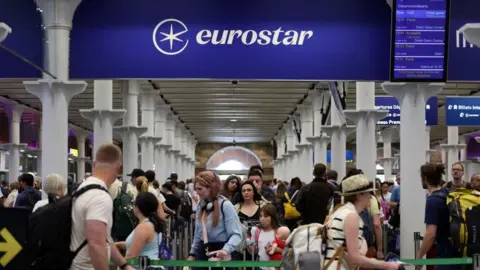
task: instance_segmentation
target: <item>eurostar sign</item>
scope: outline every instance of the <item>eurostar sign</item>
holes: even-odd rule
[[[299,31],[282,29],[282,26],[275,29],[267,29],[258,31],[249,29],[247,30],[218,30],[202,29],[195,34],[195,42],[199,45],[203,46],[208,45],[233,45],[237,43],[247,46],[265,46],[269,45],[278,46],[301,46],[315,35],[312,30],[305,30]],[[187,26],[182,21],[172,18],[164,20],[157,24],[153,31],[152,37],[155,48],[163,54],[171,56],[180,54],[186,49],[189,43],[188,32]]]

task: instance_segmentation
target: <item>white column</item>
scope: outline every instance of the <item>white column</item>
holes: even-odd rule
[[[84,178],[85,174],[85,162],[90,159],[86,156],[85,146],[86,140],[88,136],[89,133],[86,131],[81,129],[77,129],[75,130],[76,140],[77,138],[78,157],[76,158],[77,164],[77,174],[76,176],[77,182],[81,182]]]
[[[447,161],[443,163],[447,166],[446,181],[450,181],[452,173],[452,165],[459,160],[459,154],[462,149],[466,149],[466,144],[459,144],[459,132],[457,126],[447,126],[447,144],[440,144],[441,149],[445,151],[446,160]]]
[[[279,131],[275,137],[274,139],[276,144],[276,154],[277,152],[276,158],[274,161],[274,178],[279,179],[283,179],[283,175],[282,177],[281,172],[282,154],[283,156],[282,148],[283,144],[281,136],[281,131]]]
[[[292,126],[292,121],[290,118],[285,125],[284,123],[284,129],[286,134],[287,146],[287,151],[289,155],[287,168],[288,172],[287,177],[288,178],[284,180],[290,181],[292,178],[297,176],[297,172],[298,168],[295,159],[295,155],[298,150],[295,149],[295,143],[296,137],[295,139],[296,134],[294,134],[294,130]]]
[[[113,128],[122,135],[123,147],[123,181],[128,182],[130,177],[126,176],[134,169],[138,167],[138,137],[147,131],[146,127],[138,126],[138,98],[140,91],[140,86],[138,81],[132,80],[122,82],[123,100],[123,105],[126,112],[125,116],[123,118],[123,125]]]
[[[20,131],[21,117],[25,109],[23,106],[15,103],[11,103],[9,104],[5,104],[6,114],[7,112],[10,122],[10,143],[2,145],[9,153],[9,169],[7,181],[17,181],[18,177],[20,173],[20,151],[25,149],[28,145],[24,143],[20,143]]]
[[[356,122],[356,151],[360,158],[357,158],[357,167],[365,172],[371,181],[375,181],[376,175],[377,146],[376,139],[376,122],[388,115],[388,111],[375,110],[375,82],[356,82],[356,110],[346,110],[344,115],[348,118]]]
[[[196,149],[197,141],[193,135],[192,134],[191,152],[191,175],[194,179],[195,175],[196,159]]]
[[[155,90],[147,89],[149,90],[143,90],[140,97],[141,107],[141,116],[142,126],[146,127],[147,131],[139,138],[141,145],[141,168],[145,170],[154,170],[154,147],[161,139],[154,136],[154,131],[155,103],[157,94]]]
[[[392,149],[391,144],[393,132],[394,131],[390,128],[386,128],[388,129],[384,129],[381,133],[381,137],[383,142],[383,157],[379,159],[381,165],[383,166],[384,170],[384,180],[388,180],[392,178],[392,168],[394,163],[396,159],[395,157],[392,157]]]
[[[181,154],[180,152],[181,160],[181,166],[182,176],[181,180],[186,180],[187,172],[186,168],[187,164],[187,141],[189,136],[191,135],[184,125],[184,128],[182,128],[181,147]]]
[[[284,129],[282,128],[279,132],[280,143],[279,148],[281,156],[280,160],[279,169],[279,176],[281,180],[287,180],[286,165],[288,158],[288,154],[285,150],[286,138]]]
[[[177,152],[175,148],[175,124],[177,120],[177,118],[172,112],[168,112],[167,117],[166,128],[167,144],[171,146],[171,147],[167,152],[167,160],[166,164],[168,165],[167,172],[168,177],[173,171],[174,173],[176,169],[175,160],[175,156]]]
[[[47,65],[46,69],[57,77],[53,79],[46,76],[42,80],[24,82],[27,92],[31,93],[39,98],[42,104],[42,139],[42,172],[45,176],[51,173],[57,173],[63,176],[67,179],[68,171],[68,106],[71,99],[72,98],[85,90],[87,84],[83,81],[69,81],[69,70],[70,32],[72,28],[72,20],[74,12],[81,1],[77,0],[68,1],[64,0],[53,1],[47,0],[40,0],[35,2],[42,12],[43,25],[46,37],[45,43],[47,55],[45,55]]]
[[[327,149],[330,139],[326,133],[322,132],[322,111],[325,115],[327,109],[330,98],[329,92],[327,91],[314,90],[311,94],[312,95],[313,109],[313,137],[307,137],[307,140],[313,144],[314,160],[314,164],[320,163],[327,165]]]
[[[178,177],[179,180],[183,179],[182,170],[181,166],[182,166],[181,162],[182,158],[181,148],[181,144],[183,133],[182,131],[185,125],[178,120],[175,124],[175,135],[174,140],[175,160],[175,172],[177,173]]]
[[[168,168],[167,150],[172,147],[167,142],[166,125],[166,121],[167,115],[170,110],[170,106],[165,104],[163,100],[159,99],[157,103],[155,110],[155,126],[154,133],[156,138],[161,138],[161,141],[155,145],[155,169],[158,180],[164,181],[168,177],[167,166]]]
[[[400,104],[401,118],[409,121],[401,121],[400,130],[400,151],[401,155],[400,162],[400,170],[402,178],[401,189],[405,192],[401,192],[401,197],[400,210],[402,214],[400,241],[402,258],[412,258],[415,256],[413,247],[414,245],[413,236],[414,232],[422,232],[425,228],[424,222],[425,198],[425,191],[420,188],[417,181],[409,181],[412,179],[418,179],[420,166],[424,163],[425,159],[424,155],[418,153],[425,153],[426,147],[424,139],[413,139],[418,137],[418,132],[425,129],[425,106],[428,98],[441,92],[445,84],[387,83],[381,84],[385,92],[396,97]]]
[[[321,130],[324,130],[331,139],[331,168],[337,171],[338,175],[338,181],[341,181],[346,174],[346,138],[350,132],[354,130],[354,126],[344,126],[341,122],[340,115],[339,111],[334,104],[333,96],[331,99],[331,110],[330,114],[331,124],[330,126],[323,126]]]
[[[469,140],[471,135],[462,135],[460,138],[460,144],[462,144],[467,146],[460,151],[460,156],[462,161],[466,161],[467,159],[467,148]]]
[[[124,109],[113,109],[113,80],[94,80],[94,107],[91,109],[81,109],[80,113],[83,118],[90,120],[93,124],[93,146],[92,157],[94,157],[100,145],[113,142],[113,126],[116,121],[124,116],[126,112]]]
[[[311,138],[313,135],[313,113],[312,106],[306,104],[303,104],[296,107],[299,111],[301,119],[301,140],[297,147],[300,151],[299,156],[299,165],[302,170],[299,174],[300,179],[304,182],[308,183],[312,182],[313,178],[313,145],[308,142],[306,138]]]

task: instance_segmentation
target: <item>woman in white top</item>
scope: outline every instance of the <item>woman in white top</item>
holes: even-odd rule
[[[66,181],[65,180],[61,175],[52,173],[47,176],[45,183],[45,185],[43,185],[43,191],[47,196],[47,198],[39,201],[34,205],[33,212],[34,212],[39,208],[46,205],[50,202],[56,199],[63,197],[65,194]]]
[[[327,247],[327,253],[325,259],[327,260],[332,257],[338,248],[344,247],[346,256],[342,262],[341,269],[353,269],[357,267],[394,270],[398,269],[401,264],[394,262],[387,262],[365,257],[368,248],[365,240],[362,236],[363,223],[359,215],[360,212],[369,206],[374,188],[374,183],[361,173],[347,178],[341,182],[341,188],[344,205],[337,209],[328,219],[327,224],[329,231],[332,247]],[[331,265],[328,269],[337,269],[337,259]]]

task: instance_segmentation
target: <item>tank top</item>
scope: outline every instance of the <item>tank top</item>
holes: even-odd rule
[[[153,240],[145,244],[140,253],[139,256],[144,256],[149,258],[150,259],[158,259],[159,257],[159,246],[161,243],[162,239],[162,235],[160,232],[159,234],[155,233]],[[126,242],[127,251],[130,248],[134,237],[135,231],[138,229],[136,229],[127,237]],[[151,223],[148,219],[146,219],[141,222],[146,222]]]
[[[330,224],[329,228],[329,233],[332,240],[328,242],[334,247],[328,247],[326,257],[325,255],[325,260],[329,260],[334,254],[337,248],[342,246],[346,248],[346,242],[344,230],[345,225],[344,222],[345,218],[351,213],[353,212],[358,214],[355,207],[352,203],[347,203],[335,211],[331,216],[329,220]],[[359,217],[359,228],[358,237],[359,241],[358,244],[358,248],[363,256],[366,254],[368,249],[367,244],[364,238],[362,236],[363,222]],[[348,264],[347,260],[348,256],[348,252],[346,252],[345,256],[341,265],[339,269],[353,269]],[[328,270],[337,270],[337,259],[331,265]]]

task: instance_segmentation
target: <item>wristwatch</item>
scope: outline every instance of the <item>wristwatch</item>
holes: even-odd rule
[[[129,265],[127,262],[122,265],[118,267],[122,270],[123,270]]]

